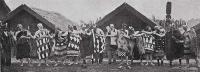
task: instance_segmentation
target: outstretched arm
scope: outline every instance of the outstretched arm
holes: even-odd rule
[[[133,36],[138,36],[136,37],[144,35],[146,33],[138,33]]]

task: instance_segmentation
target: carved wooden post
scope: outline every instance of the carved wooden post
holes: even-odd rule
[[[171,2],[167,2],[166,9],[166,20],[165,27],[167,30],[168,32],[169,30],[169,26],[171,23],[171,9],[172,5],[171,7]]]

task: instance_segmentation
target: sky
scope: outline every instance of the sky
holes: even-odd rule
[[[6,0],[5,1],[10,8],[12,10],[13,10],[22,4],[25,4],[31,7],[39,8],[44,10],[57,12],[63,15],[67,18],[77,23],[80,23],[80,20],[82,20],[86,22],[89,22],[90,20],[94,20],[93,21],[100,17],[102,18],[103,17],[112,11],[125,2],[132,6],[133,7],[148,18],[152,18],[152,16],[154,16],[159,19],[165,19],[166,11],[165,13],[166,5],[167,1],[171,1],[172,3],[172,18],[177,19],[179,19],[188,20],[192,18],[197,19],[195,18],[200,18],[200,0]]]

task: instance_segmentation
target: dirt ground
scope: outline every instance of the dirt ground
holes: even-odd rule
[[[81,65],[82,64],[74,65],[70,65],[72,66],[67,65],[63,65],[61,64],[55,67],[54,65],[53,67],[53,63],[50,63],[50,66],[45,66],[44,64],[38,68],[36,63],[33,63],[33,66],[28,66],[30,65],[26,64],[22,67],[21,68],[20,63],[16,62],[14,62],[13,61],[12,66],[8,67],[3,67],[3,72],[200,72],[200,69],[197,68],[195,64],[196,63],[192,61],[189,68],[186,67],[184,62],[182,66],[180,66],[178,65],[178,61],[174,61],[174,66],[170,67],[166,60],[164,66],[144,66],[139,64],[139,61],[135,61],[133,65],[130,66],[133,68],[129,69],[124,68],[122,69],[118,69],[119,65],[120,64],[107,64],[107,63],[105,60],[103,64],[95,64],[87,63],[86,68]]]

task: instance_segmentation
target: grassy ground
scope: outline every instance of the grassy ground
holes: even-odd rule
[[[165,65],[163,66],[143,66],[138,63],[140,61],[135,61],[133,65],[131,65],[132,69],[120,69],[116,68],[120,65],[116,64],[107,64],[107,60],[106,62],[105,60],[103,64],[92,64],[89,62],[87,63],[87,67],[85,68],[80,65],[82,64],[69,66],[67,65],[59,65],[55,67],[54,65],[53,67],[53,63],[50,63],[50,66],[48,67],[43,64],[41,67],[37,67],[37,64],[35,63],[33,63],[33,66],[29,66],[26,64],[22,67],[19,66],[21,65],[17,62],[13,62],[12,65],[13,66],[7,67],[3,67],[3,71],[6,72],[198,72],[198,67],[197,69],[195,66],[195,62],[191,61],[191,64],[189,68],[186,68],[185,66],[185,62],[180,68],[178,65],[178,61],[174,61],[174,66],[170,67],[167,62],[168,61],[165,61]],[[199,71],[200,72],[200,69]]]

